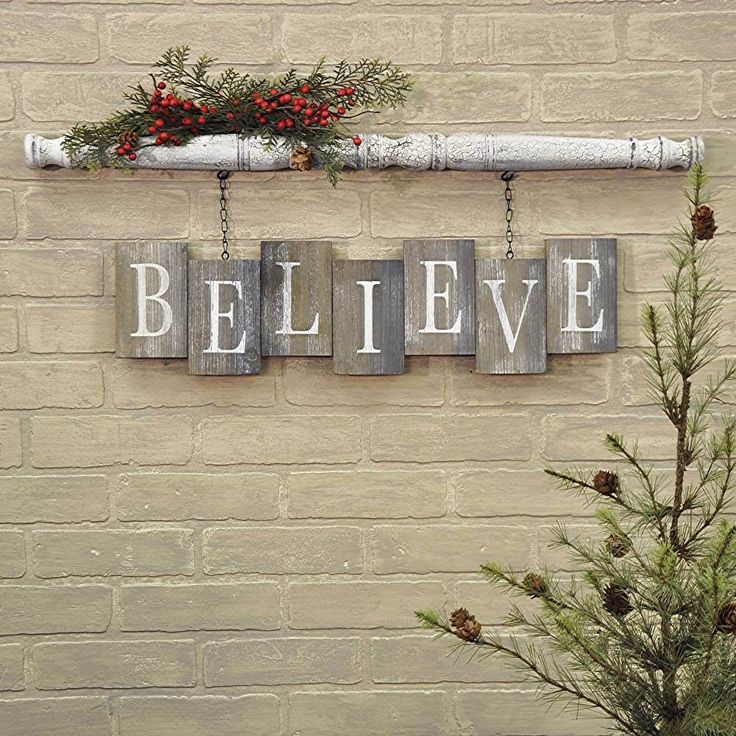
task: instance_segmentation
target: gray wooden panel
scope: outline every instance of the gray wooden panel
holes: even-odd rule
[[[333,265],[333,372],[337,374],[362,375],[394,375],[404,373],[404,295],[403,262],[399,260],[337,260]]]
[[[183,242],[154,241],[150,242],[121,242],[116,245],[116,313],[117,355],[121,357],[142,358],[179,358],[187,356],[187,244]]]
[[[545,241],[547,261],[547,349],[550,354],[615,352],[617,348],[617,277],[616,240],[604,238],[572,238],[568,239],[552,239]]]
[[[260,373],[260,261],[256,260],[190,260],[189,268],[189,373],[199,375],[243,375]]]
[[[476,373],[492,374],[544,373],[546,369],[546,265],[544,259],[476,259]]]
[[[404,246],[405,302],[405,343],[407,355],[434,355],[473,354],[475,345],[474,256],[475,240],[405,240]],[[434,276],[434,298],[427,290]],[[455,273],[449,265],[430,263],[436,261],[453,263]],[[440,295],[447,291],[447,298]]]
[[[261,245],[261,278],[262,310],[261,320],[262,352],[264,356],[328,356],[332,354],[332,243],[320,241],[264,241]],[[291,291],[290,304],[288,298],[289,287]],[[314,329],[314,335],[305,333]]]

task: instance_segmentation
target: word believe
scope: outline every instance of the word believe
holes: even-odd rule
[[[331,244],[323,241],[263,241],[260,260],[188,260],[186,243],[120,243],[117,250],[117,356],[139,358],[188,358],[190,373],[204,375],[242,375],[260,373],[261,356],[333,356],[334,373],[361,375],[402,374],[405,355],[476,355],[476,371],[491,374],[540,373],[546,371],[547,354],[612,352],[616,350],[616,240],[579,238],[546,241],[546,259],[476,259],[473,240],[405,240],[403,260],[332,260]]]

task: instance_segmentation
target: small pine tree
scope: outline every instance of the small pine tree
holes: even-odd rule
[[[416,612],[425,627],[461,638],[462,645],[509,657],[540,684],[540,695],[589,707],[607,717],[616,733],[637,736],[733,736],[736,732],[736,524],[726,517],[736,469],[736,418],[722,411],[729,385],[736,376],[736,363],[719,358],[716,342],[721,328],[722,293],[710,251],[716,227],[705,193],[706,177],[701,167],[694,168],[687,191],[689,221],[671,238],[669,252],[674,269],[665,279],[668,296],[663,308],[646,305],[641,314],[647,346],[643,351],[645,378],[652,396],[673,428],[674,469],[666,470],[645,462],[636,443],[612,433],[604,441],[621,470],[547,469],[561,490],[578,492],[597,505],[596,517],[606,541],[600,544],[574,537],[562,526],[556,526],[550,547],[564,548],[579,572],[563,582],[546,571],[518,575],[490,562],[480,569],[489,582],[511,593],[535,599],[539,607],[531,614],[514,605],[502,630],[483,626],[465,609],[457,609],[449,619],[434,610]]]

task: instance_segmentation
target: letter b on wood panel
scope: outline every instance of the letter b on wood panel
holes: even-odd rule
[[[260,262],[255,260],[219,260],[191,260],[189,267],[189,373],[199,375],[237,375],[256,374],[260,372]]]
[[[333,292],[334,320],[333,333],[333,371],[337,374],[364,375],[382,375],[401,374],[404,370],[404,301],[403,262],[396,260],[338,260],[333,263]]]
[[[615,352],[617,348],[617,314],[616,240],[599,238],[581,239],[552,239],[546,241],[547,269],[547,349],[550,354],[569,353],[592,353]]]
[[[187,244],[183,242],[118,243],[116,250],[116,311],[117,353],[118,357],[143,358],[178,358],[187,356]]]

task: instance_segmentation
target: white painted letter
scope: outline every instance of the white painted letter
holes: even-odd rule
[[[494,303],[498,313],[504,335],[509,350],[513,355],[533,287],[538,283],[538,280],[524,279],[522,281],[527,287],[527,291],[517,327],[516,332],[513,332],[504,303],[501,297],[501,287],[505,282],[505,280],[485,280],[481,283],[488,285],[491,290]]]
[[[562,328],[561,332],[603,332],[603,318],[604,310],[601,308],[598,318],[592,327],[580,327],[577,322],[577,297],[586,297],[589,306],[592,301],[592,281],[589,281],[586,289],[578,292],[577,285],[577,270],[578,264],[588,264],[592,266],[596,276],[600,278],[600,261],[584,259],[563,259],[563,263],[567,270],[568,284],[568,318],[567,325]]]
[[[292,272],[294,268],[299,266],[301,262],[278,262],[275,264],[279,266],[284,270],[283,291],[283,298],[282,325],[281,329],[276,331],[276,334],[307,335],[313,335],[318,334],[319,328],[319,312],[317,312],[312,325],[308,330],[295,330],[292,326]]]
[[[461,327],[462,310],[459,310],[457,318],[452,327],[445,329],[438,329],[435,325],[435,303],[437,299],[443,299],[449,311],[449,282],[443,292],[436,292],[436,287],[435,268],[439,265],[450,268],[455,279],[457,279],[457,261],[420,261],[420,265],[424,265],[427,273],[426,292],[426,320],[425,327],[419,330],[420,333],[447,333],[460,334]]]
[[[357,281],[355,283],[363,288],[364,343],[362,348],[356,351],[359,353],[380,353],[381,349],[376,349],[373,343],[373,292],[375,286],[380,285],[380,281]]]
[[[236,348],[228,349],[221,348],[219,344],[219,321],[224,318],[228,320],[231,327],[234,326],[234,304],[231,300],[228,312],[220,312],[220,286],[225,285],[234,287],[237,293],[238,299],[242,301],[242,283],[238,281],[230,281],[208,280],[204,282],[210,287],[210,344],[204,353],[244,353],[246,337],[245,332]]]
[[[129,266],[136,271],[137,283],[137,330],[130,335],[134,337],[158,337],[164,335],[170,330],[173,320],[172,308],[168,302],[161,297],[169,290],[170,278],[168,270],[158,263],[136,263]],[[161,305],[163,313],[162,325],[156,332],[148,329],[146,301],[153,301]],[[147,272],[149,268],[155,270],[159,276],[159,287],[157,292],[151,295],[147,295]]]

